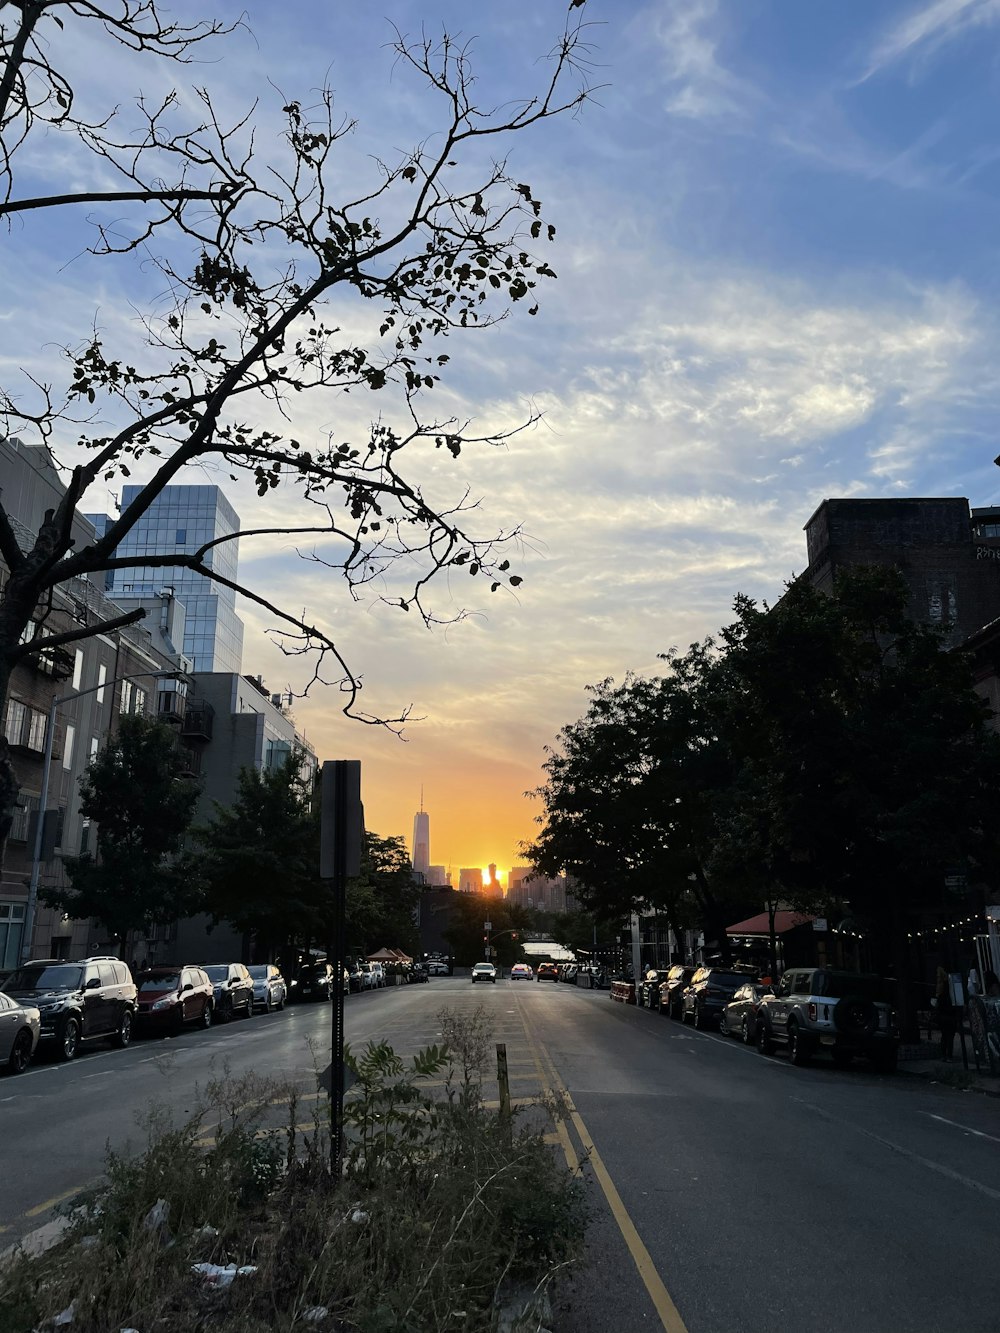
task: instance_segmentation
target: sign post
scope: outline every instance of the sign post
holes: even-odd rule
[[[334,993],[332,1009],[332,1050],[330,1091],[331,1167],[336,1183],[341,1179],[343,1159],[344,1037],[345,903],[347,878],[359,876],[363,835],[363,810],[360,787],[361,761],[335,760],[322,763],[320,792],[320,876],[331,893],[333,908],[333,949]]]

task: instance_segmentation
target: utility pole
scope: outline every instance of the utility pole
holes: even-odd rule
[[[486,920],[484,924],[485,959],[489,961],[492,957],[491,939],[492,923],[490,920]]]

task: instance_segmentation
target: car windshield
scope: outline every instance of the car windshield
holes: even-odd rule
[[[886,1000],[886,985],[883,979],[878,976],[833,972],[825,974],[822,984],[822,995],[832,998],[843,998],[849,996],[859,996],[872,1001]]]
[[[175,972],[146,977],[141,980],[139,988],[140,993],[144,993],[177,989],[180,984],[179,974]]]
[[[211,981],[216,982],[228,980],[229,970],[227,965],[218,965],[216,966],[206,966],[203,969]]]
[[[82,983],[82,967],[71,964],[26,966],[14,972],[5,983],[4,989],[9,992],[20,990],[40,990],[73,989],[79,988]]]
[[[250,965],[247,969],[251,977],[255,980],[267,979],[268,975],[268,965]]]
[[[713,972],[705,978],[708,983],[725,987],[732,987],[737,988],[746,984],[748,980],[747,975],[743,973]]]

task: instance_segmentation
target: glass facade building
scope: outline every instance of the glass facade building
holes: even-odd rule
[[[244,627],[235,610],[236,592],[181,566],[169,564],[152,568],[127,566],[108,572],[107,595],[120,602],[157,596],[164,588],[170,588],[185,610],[183,654],[191,660],[193,672],[241,672]],[[239,532],[240,522],[237,513],[217,486],[174,485],[165,488],[116,549],[117,557],[195,552],[206,543]],[[204,556],[205,565],[235,583],[238,566],[238,538],[213,546]],[[122,509],[127,508],[143,488],[139,486],[125,486],[122,493]],[[96,526],[107,521],[105,516],[87,515]]]

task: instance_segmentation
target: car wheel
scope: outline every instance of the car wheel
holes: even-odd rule
[[[245,1008],[244,1018],[249,1019],[253,1017],[254,1013],[254,1008],[252,992],[248,998]]]
[[[282,994],[282,995],[276,1007],[277,1007],[278,1011],[282,1011],[284,1009],[286,1002],[286,994]]]
[[[22,1030],[18,1035],[15,1040],[8,1059],[8,1068],[10,1073],[14,1075],[23,1073],[30,1061],[32,1052],[32,1040],[31,1033],[27,1030]]]
[[[132,1035],[133,1018],[131,1009],[126,1009],[121,1018],[119,1026],[112,1038],[113,1043],[120,1049],[125,1049],[129,1046]]]
[[[269,989],[265,996],[264,1009],[265,1014],[270,1013],[275,1006],[272,1001],[272,996]]]
[[[768,1056],[772,1054],[774,1049],[773,1041],[765,1023],[758,1021],[756,1036],[756,1044],[758,1052],[763,1055]]]
[[[171,1021],[171,1028],[174,1035],[179,1035],[183,1029],[183,1009],[180,1003],[175,1008]]]
[[[200,1019],[200,1024],[203,1029],[208,1029],[212,1026],[213,1018],[213,1005],[209,1002],[204,1007]]]
[[[64,1023],[59,1041],[58,1058],[62,1061],[69,1061],[75,1058],[78,1052],[80,1040],[80,1024],[78,1018],[70,1017]]]
[[[693,1018],[693,1025],[698,1030],[704,1030],[706,1023],[706,1019],[701,1005],[696,1004],[694,1007]]]
[[[720,1034],[728,1037],[730,1034],[727,1021],[724,1013],[720,1013],[719,1020],[719,1026]]]
[[[808,1063],[811,1054],[807,1040],[801,1033],[797,1024],[789,1024],[788,1031],[788,1046],[790,1062],[795,1065],[800,1067]]]
[[[494,976],[491,980],[492,984],[496,984],[496,979]]]
[[[744,1015],[741,1025],[741,1038],[744,1044],[749,1045],[751,1040],[748,1017]]]

